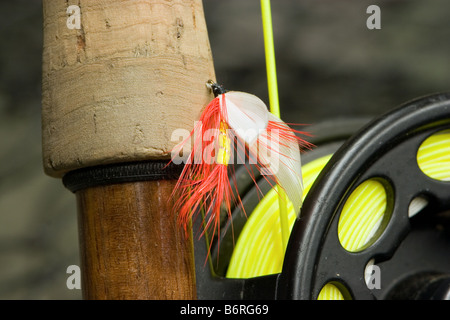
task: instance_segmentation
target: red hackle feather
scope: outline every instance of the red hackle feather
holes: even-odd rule
[[[219,144],[221,123],[226,123],[227,119],[226,109],[223,95],[220,95],[211,101],[211,102],[203,111],[200,118],[191,134],[193,138],[193,150],[188,158],[177,183],[174,192],[178,193],[174,209],[178,214],[178,221],[184,228],[187,234],[190,222],[199,212],[201,208],[205,214],[204,229],[203,233],[209,229],[211,232],[211,237],[218,236],[220,228],[221,210],[223,206],[230,217],[233,202],[237,201],[229,180],[228,168],[227,164],[218,162],[216,158],[217,145]],[[210,141],[203,141],[206,137],[211,137]]]

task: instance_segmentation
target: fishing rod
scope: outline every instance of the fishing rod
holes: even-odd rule
[[[49,176],[62,179],[66,187],[75,193],[77,201],[83,297],[87,299],[192,299],[196,297],[195,272],[192,238],[187,238],[171,214],[173,203],[168,201],[180,172],[176,166],[166,167],[170,158],[170,151],[176,143],[169,139],[176,129],[189,129],[201,109],[211,99],[211,95],[204,85],[206,79],[214,78],[214,70],[201,0],[182,1],[178,0],[162,3],[151,0],[123,3],[119,0],[112,0],[101,4],[88,2],[69,7],[65,1],[43,0],[44,32],[42,87],[42,129],[44,170]],[[176,3],[181,9],[175,18],[173,9]],[[154,27],[153,21],[160,21],[158,28]],[[146,15],[135,15],[144,11]]]

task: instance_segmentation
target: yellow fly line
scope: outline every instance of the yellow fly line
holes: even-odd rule
[[[274,42],[272,22],[270,0],[261,0],[261,8],[263,28],[265,53],[268,85],[269,104],[271,113],[280,119],[280,111],[278,93],[276,69],[275,56]],[[289,229],[288,214],[288,199],[283,189],[279,186],[277,186],[281,234],[283,250],[286,248],[290,233]]]
[[[277,273],[281,272],[285,249],[280,241],[280,220],[279,207],[277,199],[278,195],[276,190],[272,189],[266,194],[253,211],[240,234],[233,253],[227,272],[227,278],[248,278]],[[305,197],[320,172],[332,156],[328,155],[302,166],[304,185],[304,191],[303,198]],[[287,205],[288,237],[296,218],[296,213],[291,203]]]

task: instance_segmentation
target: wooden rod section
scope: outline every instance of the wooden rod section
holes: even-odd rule
[[[186,239],[184,230],[180,229],[171,213],[171,203],[167,201],[174,186],[175,180],[162,180],[117,184],[88,188],[77,192],[81,259],[83,298],[88,299],[192,299],[196,298],[194,259],[191,239]]]

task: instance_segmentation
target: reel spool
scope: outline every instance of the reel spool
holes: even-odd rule
[[[450,127],[450,103],[448,94],[439,94],[412,101],[376,120],[350,139],[338,150],[317,179],[302,207],[303,220],[298,221],[293,229],[280,280],[279,298],[316,299],[327,284],[335,286],[345,298],[360,299],[381,299],[398,297],[405,289],[399,290],[398,284],[407,281],[412,289],[416,286],[415,279],[429,278],[427,286],[433,284],[448,293],[448,280],[450,276],[450,242],[449,233],[450,183],[449,135],[447,131]],[[366,242],[354,247],[347,247],[339,232],[347,217],[358,225],[358,210],[348,213],[346,209],[351,198],[371,181],[385,190],[385,202],[378,200],[384,210]],[[380,289],[369,290],[364,274],[374,264],[380,267],[381,282]],[[405,298],[416,298],[416,292],[411,292]],[[441,142],[436,146],[428,138]],[[426,167],[436,169],[439,174],[434,173]]]
[[[254,188],[246,191],[243,199],[247,214],[253,205],[253,211],[247,221],[237,207],[233,216],[234,236],[237,241],[233,246],[231,232],[225,232],[221,242],[220,252],[215,252],[212,261],[220,261],[214,278],[231,290],[225,296],[234,297],[232,292],[239,289],[239,298],[262,297],[284,299],[444,299],[449,297],[450,271],[449,209],[450,203],[450,94],[439,94],[415,100],[375,120],[341,146],[342,141],[329,141],[323,149],[316,141],[318,148],[302,157],[306,198],[299,219],[295,221],[295,213],[291,213],[292,232],[285,256],[279,245],[281,241],[276,221],[278,214],[274,193],[260,181],[259,187],[266,195],[261,200]],[[375,265],[379,268],[381,282],[378,288],[369,289],[370,274]],[[307,185],[312,185],[310,192]]]

